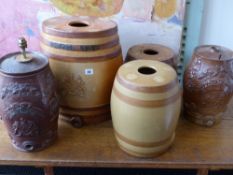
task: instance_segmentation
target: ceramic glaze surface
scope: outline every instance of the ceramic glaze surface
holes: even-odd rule
[[[150,157],[158,155],[166,150],[172,143],[175,137],[175,130],[180,113],[181,101],[180,89],[178,83],[176,72],[168,65],[161,62],[149,60],[139,60],[127,63],[120,67],[115,80],[111,98],[111,111],[116,138],[121,148],[129,154],[140,157]]]
[[[191,61],[186,70],[184,76],[184,102],[185,116],[190,120],[200,125],[209,127],[221,121],[221,119],[226,111],[233,94],[233,74],[232,70],[233,60],[233,52],[230,50],[220,46],[201,46],[196,48]]]
[[[16,60],[12,60],[11,56],[15,54],[10,54],[1,59],[4,63],[4,67],[1,62],[0,85],[0,115],[7,129],[13,145],[16,148],[21,151],[25,151],[29,152],[33,151],[37,151],[45,148],[52,144],[57,139],[58,119],[58,114],[59,106],[58,97],[55,90],[56,88],[54,78],[48,64],[47,59],[43,61],[33,60],[38,58],[34,57],[31,63],[20,63]],[[15,65],[24,64],[22,67],[26,68],[23,73],[21,68],[16,68],[13,73],[9,68],[12,64]],[[26,70],[27,66],[30,71]],[[10,59],[10,61],[6,60]],[[43,64],[36,64],[41,63]]]
[[[117,26],[114,22],[107,20],[95,20],[83,17],[57,17],[45,21],[43,24],[43,28],[41,46],[43,50],[49,57],[50,65],[58,83],[58,90],[61,101],[61,114],[66,121],[71,122],[76,127],[80,127],[86,124],[98,123],[107,119],[110,117],[110,106],[109,108],[111,91],[115,75],[119,66],[122,64],[122,55],[117,32]]]
[[[160,61],[166,63],[170,65],[176,70],[177,66],[177,58],[176,58],[174,53],[173,50],[165,46],[157,44],[138,44],[140,45],[136,45],[130,48],[128,52],[126,57],[125,62],[128,62],[134,60],[141,60],[139,59],[146,60],[153,60]]]

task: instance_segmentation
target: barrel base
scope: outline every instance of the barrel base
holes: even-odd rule
[[[127,143],[123,141],[116,136],[119,146],[124,152],[132,156],[133,156],[141,158],[148,158],[157,157],[166,152],[171,146],[175,138],[175,134],[173,134],[171,138],[161,145],[153,147],[141,147],[130,145]]]
[[[66,108],[62,107],[60,111],[60,118],[65,121],[71,124],[73,127],[80,128],[86,125],[98,124],[107,120],[110,120],[111,118],[110,106],[108,105],[105,106],[96,108],[74,109]]]
[[[191,122],[196,124],[200,126],[207,127],[211,127],[221,122],[221,117],[215,116],[209,116],[197,117],[186,114],[185,115],[184,114],[185,118]]]
[[[12,143],[13,147],[19,151],[24,152],[36,152],[41,151],[49,147],[55,143],[57,139],[57,132],[53,132],[56,133],[52,138],[47,139],[44,141],[40,143],[39,143],[36,141],[30,140],[32,141],[26,141],[22,143],[16,142],[13,140],[12,139]]]

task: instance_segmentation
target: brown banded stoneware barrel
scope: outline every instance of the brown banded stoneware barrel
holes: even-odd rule
[[[139,60],[135,61],[132,61],[121,66],[115,79],[111,97],[111,111],[115,135],[121,149],[131,155],[139,157],[151,157],[156,156],[166,151],[170,147],[174,140],[175,136],[175,130],[180,113],[181,103],[181,94],[175,70],[167,64],[158,61],[148,60]]]
[[[184,113],[186,118],[195,123],[199,125],[204,126],[210,127],[220,122],[223,117],[233,117],[231,116],[225,116],[225,114],[229,108],[233,108],[230,104],[233,94],[233,52],[229,49],[220,46],[208,45],[204,45],[196,48],[193,54],[192,59],[190,63],[185,71],[184,76]]]
[[[133,46],[129,49],[126,57],[125,62],[128,62],[134,60],[154,60],[163,62],[168,64],[174,68],[176,71],[177,65],[177,59],[173,50],[165,46],[157,44],[141,44]]]
[[[19,52],[9,54],[1,58],[0,65],[0,115],[5,125],[14,147],[21,151],[31,152],[41,150],[48,147],[50,145],[55,141],[57,137],[59,106],[58,97],[56,92],[55,81],[49,66],[47,57],[37,52],[25,52],[25,49],[23,53]],[[24,50],[27,45],[26,40],[22,38],[19,41]]]
[[[64,120],[71,122],[73,126],[80,127],[86,124],[91,124],[100,122],[110,118],[110,101],[111,91],[115,75],[119,67],[122,63],[122,53],[117,30],[117,25],[113,22],[108,20],[83,18],[79,17],[54,17],[43,22],[41,46],[43,51],[48,55],[51,68],[58,83],[58,90],[60,97],[60,103],[61,107],[60,112]]]

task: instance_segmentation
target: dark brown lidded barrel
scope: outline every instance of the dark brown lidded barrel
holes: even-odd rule
[[[47,57],[37,52],[24,52],[27,45],[25,38],[21,38],[19,41],[19,45],[23,48],[23,53],[18,52],[9,54],[1,58],[0,65],[0,115],[7,129],[13,145],[16,148],[21,151],[37,151],[45,148],[52,144],[57,137],[59,106],[58,98],[55,89],[55,81],[49,66]]]

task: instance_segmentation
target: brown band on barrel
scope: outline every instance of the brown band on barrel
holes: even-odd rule
[[[41,42],[44,44],[50,47],[52,47],[58,49],[66,50],[71,51],[95,51],[97,50],[106,49],[119,45],[119,40],[117,37],[116,39],[111,41],[107,43],[96,45],[75,45],[66,43],[54,42],[48,40],[44,38],[43,39],[42,37]]]
[[[154,142],[141,142],[132,140],[127,138],[119,133],[115,130],[114,129],[115,134],[118,138],[119,139],[127,143],[128,144],[139,147],[149,147],[147,148],[161,146],[165,144],[171,140],[172,138],[172,136],[166,139],[160,141]]]
[[[110,105],[108,104],[106,105],[105,105],[98,107],[84,108],[74,108],[63,105],[60,106],[61,108],[69,110],[78,111],[76,112],[83,111],[94,111],[108,109],[110,108]]]
[[[177,86],[178,82],[178,79],[177,78],[173,80],[173,81],[168,84],[160,86],[154,87],[142,87],[136,86],[133,84],[127,81],[122,78],[117,74],[116,78],[117,80],[120,84],[128,89],[139,92],[154,93],[163,93],[168,91],[172,89],[176,86]]]
[[[42,38],[44,38],[50,41],[55,41],[59,43],[69,43],[75,45],[78,43],[78,44],[85,45],[96,45],[103,44],[109,42],[111,42],[113,40],[119,39],[118,34],[112,35],[112,36],[96,38],[93,39],[93,38],[86,39],[82,38],[66,38],[54,36],[43,33],[41,33]]]
[[[69,38],[96,38],[110,36],[115,34],[119,31],[118,30],[117,26],[113,28],[106,30],[94,32],[76,32],[70,33],[63,31],[59,31],[55,29],[46,27],[47,26],[42,26],[42,31],[47,34],[55,36],[57,36]]]
[[[68,62],[79,62],[77,63],[83,62],[81,63],[90,62],[99,62],[109,60],[116,58],[120,58],[118,57],[122,56],[122,52],[121,49],[120,49],[115,52],[104,56],[94,57],[88,57],[84,58],[80,57],[76,57],[62,56],[49,53],[45,51],[44,52],[49,58],[50,59],[61,61]]]
[[[180,91],[179,91],[174,95],[166,99],[158,100],[150,100],[152,101],[147,100],[147,101],[134,98],[127,96],[124,95],[120,92],[114,87],[113,90],[114,93],[118,98],[127,103],[134,106],[145,107],[149,108],[162,107],[170,104],[175,102],[176,101],[180,98]]]
[[[167,150],[169,147],[160,151],[152,153],[144,153],[131,150],[130,150],[126,148],[121,145],[119,145],[121,149],[127,153],[127,154],[132,155],[139,157],[145,157],[143,158],[147,157],[147,158],[151,157],[155,157],[160,155],[167,151]]]

